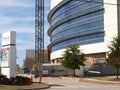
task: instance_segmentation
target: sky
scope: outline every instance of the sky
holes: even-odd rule
[[[35,49],[35,0],[0,0],[0,46],[1,48],[2,34],[3,33],[9,31],[16,31],[16,39],[17,55],[17,65],[18,63],[21,67],[23,65],[23,61],[25,58],[26,49]],[[51,0],[45,0],[45,36],[44,34],[45,38],[45,48],[47,48],[47,46],[49,43],[49,39],[47,33],[47,31],[49,27],[49,25],[47,21],[47,15],[49,11],[50,7],[49,2]]]

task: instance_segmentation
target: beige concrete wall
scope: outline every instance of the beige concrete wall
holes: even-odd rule
[[[48,70],[49,77],[50,76],[60,76],[73,75],[74,71],[73,73],[73,70],[67,69],[62,66],[63,65],[57,64],[44,64],[43,66],[43,70]]]

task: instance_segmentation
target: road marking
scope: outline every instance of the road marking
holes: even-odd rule
[[[89,87],[84,85],[80,85],[78,86],[67,86],[65,87],[72,88],[85,88]]]
[[[49,88],[54,89],[60,89],[65,88],[63,89],[74,88],[72,89],[79,88],[99,88],[104,87],[102,88],[107,88],[109,87],[107,86],[93,86],[81,85],[80,85],[75,86],[77,85],[73,86],[68,85],[70,86],[52,86]],[[111,86],[108,88],[113,87],[112,88],[115,86]]]
[[[59,86],[53,86],[49,88],[56,88],[54,89],[59,88],[65,88],[67,87]]]
[[[80,85],[78,86],[51,86],[51,88],[88,88],[88,86],[85,86],[81,85],[83,86]]]

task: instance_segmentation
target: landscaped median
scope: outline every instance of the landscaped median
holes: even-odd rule
[[[30,90],[42,89],[41,88],[43,89],[44,88],[49,88],[50,86],[48,84],[44,83],[34,82],[33,79],[32,75],[29,79],[29,77],[19,76],[8,78],[4,75],[0,75],[0,90],[27,90],[25,89]]]
[[[33,83],[30,85],[24,85],[20,86],[16,85],[0,85],[0,90],[33,90],[40,89],[49,88],[49,85],[45,83]]]

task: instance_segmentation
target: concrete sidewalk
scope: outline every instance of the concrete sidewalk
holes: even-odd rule
[[[120,80],[119,82],[115,81],[110,81],[100,79],[102,80],[94,79],[96,78],[102,78],[100,77],[81,77],[83,78],[77,77],[41,77],[44,78],[53,78],[66,79],[74,79],[79,81],[80,82],[92,83],[97,84],[111,85],[119,85],[120,87]],[[39,82],[40,78],[40,77],[35,78],[34,75],[28,75],[30,76],[26,76],[28,77],[32,76],[33,80],[33,82]],[[116,78],[116,76],[106,76],[108,77],[104,77],[107,78]]]
[[[99,80],[87,78],[81,78],[80,77],[79,82],[84,82],[91,83],[98,84],[111,85],[119,85],[120,87],[120,82],[112,81]]]
[[[64,79],[75,79],[79,81],[80,82],[91,83],[98,84],[111,85],[119,85],[120,87],[120,80],[119,82],[115,81],[110,81],[102,80],[98,80],[90,77],[88,78],[89,77],[85,78],[81,77],[83,78],[75,77],[61,77]]]

